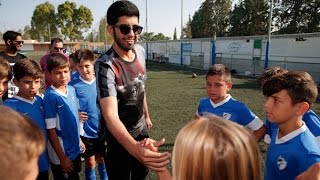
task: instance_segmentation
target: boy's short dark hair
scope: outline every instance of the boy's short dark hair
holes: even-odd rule
[[[134,16],[138,17],[138,21],[140,16],[139,11],[136,5],[135,6],[132,2],[125,0],[121,0],[123,1],[117,1],[111,5],[108,9],[107,14],[107,23],[110,25],[116,25],[117,21],[118,23],[118,18],[122,16],[127,16],[131,17]]]
[[[50,45],[52,46],[54,43],[61,43],[59,42],[63,43],[63,40],[60,38],[52,38],[51,41]]]
[[[209,76],[219,75],[218,76],[224,77],[222,78],[227,82],[231,82],[231,73],[229,69],[229,68],[222,64],[215,64],[211,66],[207,72],[206,76],[206,80]]]
[[[95,60],[94,54],[91,50],[87,49],[81,49],[77,50],[74,54],[74,56],[73,60],[75,64],[79,64],[81,61],[86,60],[91,61],[89,62],[94,62]]]
[[[46,62],[46,68],[48,72],[50,72],[55,68],[61,68],[70,67],[69,62],[67,58],[64,54],[57,52],[53,53],[49,54],[49,55]]]
[[[75,55],[75,54],[76,53],[73,53],[69,54],[69,60],[70,58],[73,59]]]
[[[43,77],[43,71],[42,71],[40,66],[36,61],[26,58],[23,59],[18,61],[14,64],[13,69],[14,78],[18,80],[26,76],[32,77],[32,78],[36,79],[40,78],[41,80]]]
[[[318,93],[317,86],[311,76],[311,75],[306,72],[302,71],[290,71],[282,75],[276,75],[270,78],[264,83],[262,88],[263,90],[263,94],[266,96],[270,96],[281,91],[282,90],[287,90],[289,96],[290,96],[293,105],[300,102],[306,102],[311,106],[316,100]]]
[[[269,67],[265,69],[264,70],[259,76],[257,80],[257,82],[260,88],[261,86],[262,88],[263,83],[269,78],[275,75],[287,73],[289,71],[285,69],[281,69],[280,67]]]
[[[0,57],[0,79],[8,78],[6,79],[10,80],[12,79],[12,70],[8,61]]]
[[[7,45],[7,41],[9,40],[13,41],[17,39],[16,38],[17,36],[21,36],[22,38],[22,34],[18,32],[12,31],[6,31],[3,35],[3,40],[4,40],[6,45]]]

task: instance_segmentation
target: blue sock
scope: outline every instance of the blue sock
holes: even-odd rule
[[[106,170],[105,164],[103,163],[98,163],[98,169],[100,177],[100,180],[108,180],[108,176]]]
[[[96,168],[87,168],[86,166],[85,170],[85,174],[86,180],[96,180],[95,169]]]

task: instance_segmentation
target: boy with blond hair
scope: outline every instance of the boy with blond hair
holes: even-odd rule
[[[79,129],[78,107],[76,95],[74,88],[68,85],[70,78],[70,68],[68,60],[62,53],[53,53],[48,56],[46,63],[46,68],[52,80],[52,84],[46,91],[44,96],[45,120],[48,131],[49,144],[48,149],[51,165],[51,169],[55,180],[74,179],[79,179],[79,173],[81,170],[80,149],[80,145],[83,150],[86,150],[80,140]]]
[[[262,87],[263,93],[265,96],[265,102],[264,107],[268,120],[272,123],[277,124],[277,129],[274,129],[272,133],[270,145],[267,154],[265,169],[265,180],[278,179],[293,179],[308,168],[313,164],[320,161],[320,149],[314,136],[310,131],[303,120],[303,116],[309,109],[311,105],[315,102],[318,93],[316,85],[309,74],[305,72],[292,71],[281,75],[277,75],[272,77],[265,82]]]
[[[237,123],[242,125],[250,129],[253,133],[257,140],[260,141],[264,136],[266,132],[266,129],[262,121],[244,104],[240,102],[235,99],[228,93],[232,87],[231,77],[231,73],[225,65],[221,64],[215,64],[209,68],[206,77],[206,87],[207,93],[209,97],[204,98],[200,100],[199,106],[196,115],[200,116],[204,116],[208,114],[214,114],[223,118],[223,119],[230,120]]]
[[[0,59],[0,106],[3,102],[3,101],[2,97],[7,93],[8,88],[8,84],[12,77],[12,74],[10,64],[5,59],[1,58]]]
[[[43,73],[39,65],[36,61],[25,58],[15,63],[13,67],[14,78],[13,81],[19,89],[18,93],[11,98],[4,101],[4,105],[20,113],[29,117],[41,128],[45,138],[47,139],[47,134],[46,127],[44,119],[44,111],[42,98],[39,96],[37,94],[41,86],[41,80],[43,77]],[[47,151],[46,149],[41,155],[38,163],[39,169],[39,173],[38,180],[48,180],[49,176],[48,171],[49,167],[49,163]]]
[[[45,144],[46,142],[43,133],[37,124],[28,117],[24,116],[17,112],[9,108],[4,106],[0,106],[0,112],[1,116],[0,119],[1,123],[0,130],[0,155],[1,153],[0,160],[1,167],[0,170],[0,179],[21,180],[36,180],[38,173],[38,160],[40,155],[45,148]]]

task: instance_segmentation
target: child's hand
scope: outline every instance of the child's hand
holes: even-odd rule
[[[67,173],[73,171],[74,168],[73,165],[72,161],[67,157],[63,158],[62,160],[60,160],[62,171]]]
[[[79,118],[80,122],[86,122],[84,121],[88,120],[88,116],[86,112],[79,112],[78,115],[79,113]]]
[[[150,138],[146,138],[141,141],[139,141],[139,144],[144,147],[146,147],[152,151],[157,152],[158,152],[158,147],[165,143],[165,138],[163,138],[159,141],[156,141]]]
[[[85,144],[80,140],[80,153],[84,153],[86,150]]]

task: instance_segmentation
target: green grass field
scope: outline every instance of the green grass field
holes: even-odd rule
[[[148,78],[146,84],[147,97],[150,115],[153,123],[153,128],[149,131],[152,138],[157,140],[163,137],[166,138],[166,144],[160,148],[160,151],[172,151],[175,138],[178,132],[184,125],[190,121],[195,114],[200,98],[206,97],[205,82],[205,71],[199,70],[168,64],[161,64],[151,62],[147,64],[147,74]],[[237,76],[233,76],[233,87],[230,92],[233,97],[243,102],[257,115],[262,119],[266,118],[263,111],[263,96],[256,84],[256,79],[252,78]],[[265,144],[261,142],[260,146],[263,157],[266,150]],[[319,101],[313,108],[316,113],[320,113]],[[149,179],[157,179],[154,173],[149,173]],[[194,73],[198,74],[197,78],[192,78],[190,74]],[[82,171],[81,173],[81,179],[85,179]]]
[[[179,130],[187,123],[191,120],[195,113],[200,99],[206,96],[205,83],[205,71],[167,64],[151,63],[153,62],[147,64],[147,72],[148,78],[146,86],[148,105],[151,118],[153,123],[153,127],[150,131],[151,137],[155,139],[166,138],[166,144],[160,149],[163,151],[172,150],[175,138]],[[235,98],[243,102],[259,117],[264,120],[265,116],[263,109],[263,104],[264,98],[256,83],[256,79],[252,78],[237,76],[232,76],[233,85],[230,94]],[[267,149],[265,143],[260,142],[260,147],[263,158]],[[319,100],[312,109],[318,114],[320,113]],[[190,74],[194,73],[198,74],[197,78],[192,78]],[[152,172],[149,179],[156,179],[155,175]]]

